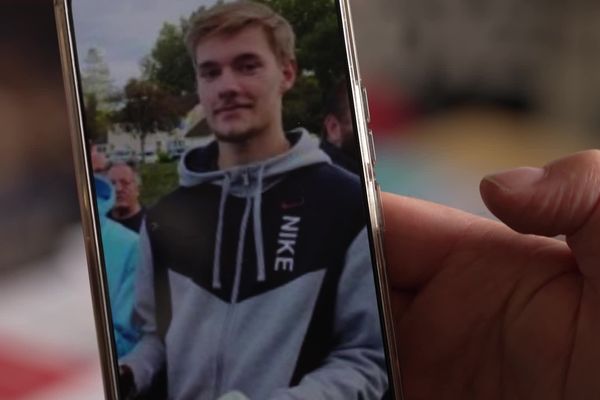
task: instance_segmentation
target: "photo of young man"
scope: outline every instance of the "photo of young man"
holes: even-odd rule
[[[142,324],[142,338],[132,352],[120,360],[123,392],[144,393],[160,370],[166,368],[169,399],[193,399],[243,398],[252,399],[380,399],[387,388],[387,376],[360,182],[356,176],[332,164],[330,159],[319,147],[319,138],[300,128],[285,132],[282,122],[282,97],[294,84],[297,75],[294,33],[288,21],[265,5],[244,0],[214,6],[193,19],[185,40],[196,71],[197,93],[216,140],[209,145],[188,151],[179,163],[179,187],[148,210],[141,235],[141,260],[136,279],[136,312]]]

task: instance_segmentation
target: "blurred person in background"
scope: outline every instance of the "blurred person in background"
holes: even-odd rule
[[[126,228],[122,225],[108,218],[108,214],[115,204],[115,191],[108,179],[96,174],[95,179],[96,196],[100,217],[101,239],[102,239],[104,260],[108,281],[109,292],[117,352],[118,357],[123,356],[129,352],[138,341],[140,333],[133,321],[133,316],[134,294],[133,296],[135,270],[139,260],[139,235]]]
[[[344,78],[336,84],[331,92],[328,96],[325,105],[325,116],[323,122],[323,135],[320,148],[332,159],[335,164],[355,174],[360,174],[360,156],[355,138],[351,111],[347,88],[347,79]]]
[[[145,213],[145,209],[139,201],[140,193],[141,178],[138,171],[132,164],[122,162],[113,164],[108,170],[107,176],[115,188],[116,194],[116,200],[114,206],[110,212],[109,217],[134,232],[139,233]]]
[[[94,173],[99,174],[105,174],[110,166],[110,162],[103,153],[99,152],[96,145],[92,143],[91,148],[91,159],[92,169]]]

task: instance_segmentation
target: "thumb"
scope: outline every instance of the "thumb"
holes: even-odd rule
[[[582,273],[587,276],[600,278],[600,268],[594,268],[600,260],[600,247],[597,242],[600,235],[600,150],[591,150],[572,155],[549,164],[543,168],[535,168],[525,167],[507,171],[485,177],[480,186],[482,197],[487,206],[498,218],[517,231],[524,233],[549,236],[566,235],[568,243],[576,258]]]

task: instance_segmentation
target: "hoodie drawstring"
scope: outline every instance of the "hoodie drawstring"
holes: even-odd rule
[[[265,165],[263,165],[258,169],[256,186],[252,197],[253,213],[253,226],[257,268],[257,281],[262,282],[266,281],[266,269],[264,255],[264,248],[262,226],[262,197]],[[219,209],[218,221],[215,241],[215,245],[213,267],[213,278],[212,287],[219,290],[222,286],[220,277],[222,246],[222,240],[225,208],[231,185],[231,178],[227,173],[223,180]]]
[[[213,267],[213,279],[212,286],[216,289],[221,289],[220,271],[222,240],[224,217],[224,213],[227,197],[228,197],[231,184],[231,177],[226,173],[224,176],[219,207],[218,221],[216,234]]]
[[[265,166],[264,164],[260,166],[257,175],[257,182],[254,194],[253,205],[253,223],[257,270],[257,281],[262,282],[266,281],[266,271],[264,255],[264,248],[262,226],[262,214],[261,210],[263,186],[263,181]]]
[[[281,176],[289,172],[306,166],[324,163],[331,164],[331,159],[319,148],[320,142],[318,138],[310,134],[305,130],[300,128],[285,134],[292,144],[288,152],[252,165],[233,167],[228,170],[211,169],[211,161],[218,152],[218,143],[214,142],[204,147],[190,149],[182,157],[178,166],[179,182],[182,187],[190,187],[201,184],[210,183],[222,186],[215,240],[212,284],[213,288],[218,289],[222,287],[221,276],[221,265],[224,224],[224,216],[228,195],[233,194],[242,197],[242,188],[237,181],[242,168],[254,174],[251,178],[256,179],[256,184],[251,193],[243,192],[250,209],[248,215],[253,217],[253,225],[257,270],[257,282],[266,282],[266,271],[261,209],[263,187],[265,178]],[[189,163],[197,166],[188,168]],[[249,184],[246,178],[245,185]]]

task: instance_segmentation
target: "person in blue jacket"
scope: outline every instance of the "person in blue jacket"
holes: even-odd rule
[[[102,246],[106,273],[108,284],[115,340],[118,358],[126,355],[133,347],[139,339],[139,331],[134,324],[132,316],[133,311],[134,295],[133,291],[135,271],[139,257],[139,235],[107,217],[115,202],[115,191],[111,183],[104,177],[96,174],[95,179],[96,198],[99,212]]]

